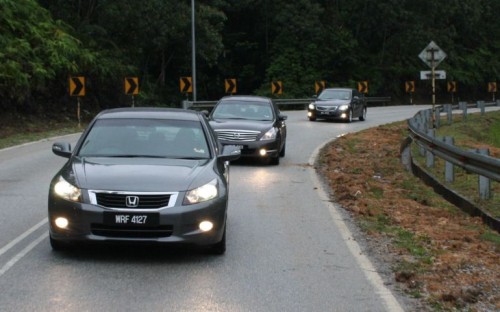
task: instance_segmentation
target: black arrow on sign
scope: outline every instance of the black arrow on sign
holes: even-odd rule
[[[71,77],[70,80],[70,95],[73,96],[82,96],[85,94],[83,80],[84,82],[84,78],[82,77]]]
[[[138,85],[136,82],[136,78],[132,77],[127,77],[125,86],[126,86],[125,91],[126,94],[131,94],[135,95],[138,94]]]
[[[281,82],[279,81],[274,81],[272,82],[273,88],[272,93],[275,94],[280,94],[282,93],[282,89]]]
[[[358,91],[362,93],[367,93],[367,83],[363,81],[364,82],[359,82],[358,85]]]
[[[181,92],[184,93],[190,93],[192,92],[191,77],[181,77]]]
[[[236,86],[235,79],[226,79],[226,93],[228,93],[232,94],[236,92]]]

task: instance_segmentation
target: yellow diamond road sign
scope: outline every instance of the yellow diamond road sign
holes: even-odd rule
[[[136,95],[140,92],[139,91],[138,77],[126,77],[124,81],[124,88],[125,94],[132,95]]]
[[[183,93],[192,93],[193,91],[192,81],[192,77],[181,77],[180,80],[180,92]]]
[[[85,77],[83,76],[77,76],[73,77],[69,77],[69,92],[70,96],[85,96]]]

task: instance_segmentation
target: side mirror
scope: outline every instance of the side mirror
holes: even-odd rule
[[[236,160],[241,157],[241,147],[236,145],[227,145],[223,147],[222,154],[217,158],[223,162],[227,161],[231,161]]]
[[[57,155],[62,157],[69,158],[71,155],[72,154],[71,149],[71,145],[70,143],[62,142],[57,142],[53,144],[52,148],[52,152]]]
[[[204,116],[208,118],[209,116],[209,111],[207,110],[202,110],[202,112],[201,110],[202,114],[206,115]]]
[[[287,115],[279,114],[278,118],[280,119],[278,120],[283,120],[281,121],[287,120]]]

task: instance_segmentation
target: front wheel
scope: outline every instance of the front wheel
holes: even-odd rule
[[[226,249],[226,227],[224,227],[224,232],[221,241],[211,246],[210,247],[210,253],[213,254],[218,255],[222,255],[225,253]]]
[[[54,251],[61,251],[66,250],[70,248],[70,245],[67,243],[56,240],[49,236],[50,245]]]
[[[280,152],[279,157],[284,157],[286,152],[286,142],[285,142]]]
[[[348,115],[346,121],[347,123],[351,123],[353,119],[353,114],[352,110],[348,110]]]
[[[359,116],[359,120],[362,121],[366,120],[367,108],[365,107],[364,106],[363,111],[361,116]]]

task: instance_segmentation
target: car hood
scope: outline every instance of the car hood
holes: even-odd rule
[[[242,119],[217,119],[209,121],[211,125],[213,129],[218,130],[224,129],[243,130],[251,130],[264,132],[269,130],[273,125],[274,121],[247,120]]]
[[[114,158],[92,157],[83,158],[75,157],[71,165],[61,174],[70,176],[66,177],[69,180],[73,180],[80,188],[98,190],[127,191],[183,191],[197,187],[196,183],[206,183],[215,176],[210,176],[210,160],[163,159],[151,158]]]
[[[350,100],[337,100],[331,99],[333,100],[316,100],[315,103],[316,105],[321,106],[338,106],[346,104],[350,104]]]

